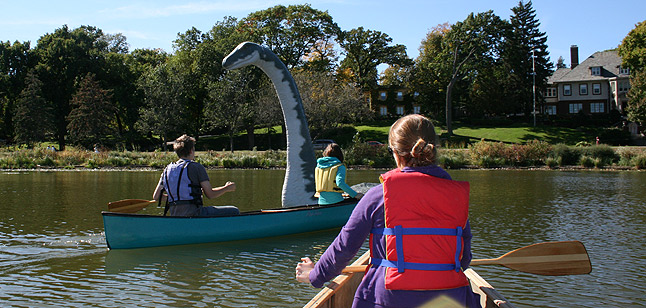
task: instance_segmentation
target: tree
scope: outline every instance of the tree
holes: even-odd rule
[[[337,81],[330,73],[302,71],[295,73],[294,77],[300,92],[310,128],[310,131],[315,134],[339,127],[342,123],[352,123],[361,121],[371,113],[367,106],[363,103],[361,91],[350,84]]]
[[[622,58],[622,66],[628,68],[632,71],[642,70],[646,69],[646,20],[636,24],[635,28],[629,32],[620,45],[618,51],[619,56]]]
[[[448,64],[449,74],[449,81],[446,87],[446,104],[445,108],[446,116],[446,123],[448,135],[452,136],[452,91],[457,82],[470,73],[476,71],[479,66],[486,65],[490,65],[494,59],[498,56],[499,46],[501,39],[500,30],[503,24],[502,20],[491,11],[487,11],[476,15],[472,13],[463,21],[459,22],[452,26],[450,31],[447,32],[442,41],[442,54],[439,56],[444,60],[440,63]]]
[[[547,34],[539,30],[540,23],[536,18],[536,13],[530,0],[526,3],[520,1],[517,6],[511,9],[513,14],[510,18],[509,28],[506,32],[505,39],[502,45],[501,59],[507,72],[506,84],[502,86],[507,90],[504,95],[506,100],[511,103],[508,112],[530,114],[533,110],[533,86],[536,85],[536,93],[539,97],[545,91],[547,79],[551,74],[553,65],[550,61],[549,54],[547,50]]]
[[[103,31],[97,28],[89,26],[82,26],[71,31],[66,25],[54,32],[43,35],[38,41],[35,51],[40,62],[35,67],[40,80],[43,81],[43,94],[46,100],[52,102],[54,107],[54,120],[56,127],[56,136],[61,150],[65,149],[67,130],[67,116],[71,109],[69,103],[74,92],[76,79],[91,73],[101,77],[105,65],[104,55],[107,51],[108,44],[104,37]]]
[[[412,82],[413,86],[420,94],[419,101],[424,103],[424,109],[429,113],[438,117],[445,114],[445,90],[449,80],[450,73],[448,65],[445,62],[442,41],[451,28],[451,24],[445,23],[433,27],[422,41],[419,48],[420,54],[415,60],[412,74],[413,78]]]
[[[209,99],[205,113],[207,123],[214,127],[221,127],[225,128],[229,137],[231,153],[234,151],[233,137],[238,130],[244,126],[245,120],[253,114],[253,105],[254,99],[253,95],[254,83],[257,79],[253,74],[253,68],[245,68],[240,70],[231,71],[224,75],[221,80],[214,82],[209,85]]]
[[[67,117],[68,124],[67,128],[72,141],[89,148],[93,144],[102,144],[106,140],[107,136],[114,134],[113,124],[114,114],[116,110],[111,102],[111,91],[102,89],[94,74],[89,73],[78,82],[76,93],[72,97],[70,104],[72,109]]]
[[[631,87],[628,93],[629,103],[626,109],[628,120],[636,122],[643,124],[646,123],[646,70],[639,70],[631,73]]]
[[[646,123],[646,21],[642,21],[635,26],[623,40],[618,50],[618,54],[622,57],[622,66],[630,69],[631,77],[631,86],[628,95],[629,101],[626,111],[629,120],[641,123]]]
[[[164,63],[155,67],[143,75],[139,82],[139,86],[144,92],[145,97],[144,101],[144,105],[139,111],[141,116],[136,124],[137,130],[144,134],[159,137],[163,148],[165,148],[166,142],[170,141],[187,132],[187,127],[190,127],[189,122],[196,120],[191,118],[188,112],[187,100],[185,94],[185,88],[177,68],[171,63]],[[195,132],[188,132],[194,135]]]
[[[20,94],[15,107],[13,115],[13,121],[14,129],[16,133],[15,137],[15,141],[19,143],[23,143],[30,147],[35,143],[44,141],[47,134],[51,132],[52,109],[42,95],[42,82],[38,79],[36,75],[28,72],[25,83],[25,87]]]
[[[406,46],[399,44],[390,47],[392,40],[387,34],[378,31],[370,30],[366,30],[362,27],[350,30],[342,32],[339,38],[339,43],[344,50],[345,56],[341,64],[341,69],[349,69],[354,76],[354,82],[361,88],[367,89],[374,88],[377,83],[377,65],[384,64],[406,66],[413,64],[406,54]]]
[[[566,68],[566,66],[564,58],[561,56],[559,56],[559,57],[556,64],[556,68],[558,69],[562,68]]]
[[[30,42],[21,43],[17,41],[12,44],[9,42],[0,42],[0,138],[5,138],[10,139],[14,136],[13,127],[14,103],[18,98],[25,87],[25,82],[27,74],[35,66],[35,59],[33,51],[30,48]]]
[[[287,6],[279,5],[261,11],[253,12],[240,21],[238,28],[257,43],[264,45],[273,51],[284,63],[289,69],[305,65],[304,57],[314,50],[324,51],[321,47],[333,42],[340,32],[339,28],[327,11],[320,11],[313,8],[308,4]],[[327,56],[326,52],[320,54]]]

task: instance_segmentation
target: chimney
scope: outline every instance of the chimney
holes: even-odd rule
[[[571,55],[571,69],[574,69],[579,64],[578,47],[577,45],[571,45],[570,49]]]

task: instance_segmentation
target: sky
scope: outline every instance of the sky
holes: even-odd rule
[[[0,0],[0,41],[30,41],[33,49],[40,37],[66,25],[71,29],[84,25],[94,26],[110,34],[121,33],[126,36],[131,51],[138,48],[161,48],[169,53],[173,52],[172,42],[181,33],[193,28],[206,32],[228,15],[240,19],[252,12],[263,10],[276,5],[289,5],[310,3],[313,8],[329,13],[342,30],[350,30],[361,26],[367,29],[383,32],[392,38],[392,43],[406,45],[408,56],[414,59],[419,55],[419,45],[433,27],[447,22],[451,24],[462,21],[472,12],[476,14],[490,10],[503,19],[509,20],[512,13],[511,8],[518,5],[519,0],[426,0],[420,1],[346,0],[294,1],[262,0],[213,0],[179,1],[109,0],[61,1],[42,0],[16,1]],[[598,0],[535,0],[532,4],[540,24],[539,30],[547,34],[547,43],[551,61],[555,62],[562,56],[569,67],[570,61],[570,45],[578,45],[580,63],[595,52],[616,48],[637,23],[646,20],[646,0],[634,0],[602,1]]]

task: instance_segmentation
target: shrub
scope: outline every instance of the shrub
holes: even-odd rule
[[[590,168],[591,168],[595,166],[595,160],[592,158],[588,156],[582,156],[579,161],[579,165],[583,167]]]
[[[548,156],[556,159],[560,162],[560,166],[572,165],[576,165],[580,160],[581,155],[579,150],[576,148],[570,147],[564,144],[557,144],[552,147],[551,155]]]
[[[611,147],[607,145],[594,145],[596,146],[587,147],[582,149],[583,154],[602,161],[605,164],[612,164],[619,160],[619,157]]]
[[[646,169],[646,154],[643,154],[643,153],[636,156],[632,159],[632,165],[637,169]]]

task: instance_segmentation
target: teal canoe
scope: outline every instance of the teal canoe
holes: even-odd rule
[[[102,212],[106,242],[109,249],[122,249],[191,244],[232,241],[295,234],[336,228],[341,227],[345,224],[357,203],[353,198],[333,205],[312,205],[245,212],[235,216],[207,217],[180,217]]]

